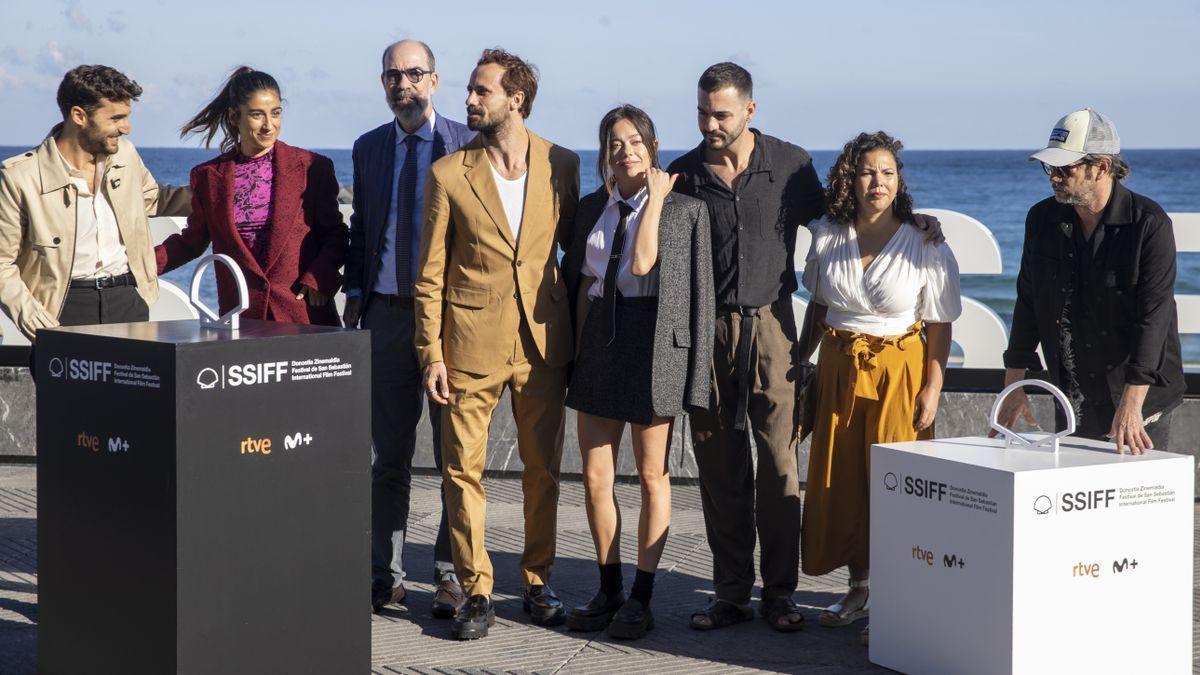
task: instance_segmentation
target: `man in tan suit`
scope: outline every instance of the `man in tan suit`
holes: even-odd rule
[[[506,386],[510,390],[523,472],[525,546],[521,564],[525,587],[523,606],[536,624],[554,625],[564,620],[563,606],[547,584],[553,564],[567,368],[574,351],[567,292],[558,264],[559,233],[570,234],[579,197],[578,156],[529,132],[525,126],[537,89],[537,72],[518,57],[498,49],[484,51],[470,79],[466,123],[479,135],[466,146],[434,163],[427,178],[419,273],[414,290],[417,321],[415,341],[429,398],[443,405],[442,442],[446,505],[449,514],[452,558],[468,600],[455,617],[452,630],[457,639],[483,638],[494,621],[492,565],[484,546],[485,495],[481,484],[491,415]]]

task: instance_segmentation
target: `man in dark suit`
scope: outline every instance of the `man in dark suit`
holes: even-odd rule
[[[431,99],[439,84],[433,53],[425,43],[409,39],[390,45],[383,54],[381,82],[395,119],[359,137],[353,147],[354,180],[350,251],[345,274],[346,301],[343,319],[347,328],[361,325],[372,332],[372,430],[374,450],[372,477],[372,607],[377,613],[386,605],[405,600],[403,552],[409,509],[412,463],[416,442],[415,430],[423,410],[421,372],[414,346],[413,290],[421,232],[424,184],[431,163],[470,141],[474,135],[467,127],[436,114]],[[432,612],[438,618],[452,618],[464,600],[451,558],[446,514],[443,506],[434,552],[435,590]],[[434,459],[441,470],[440,413],[431,402],[430,416]]]

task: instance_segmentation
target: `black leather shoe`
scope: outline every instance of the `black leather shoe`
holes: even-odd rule
[[[472,595],[459,610],[452,623],[452,635],[455,639],[464,640],[469,640],[487,637],[488,629],[495,624],[494,607],[489,597],[485,595]]]
[[[654,626],[653,616],[649,608],[636,598],[629,598],[620,608],[613,617],[608,626],[608,633],[612,638],[627,639],[637,639],[646,635]]]
[[[571,608],[567,613],[565,622],[568,628],[575,631],[599,631],[608,626],[613,616],[625,602],[626,598],[622,590],[613,595],[606,594],[602,591],[598,591],[587,604]]]
[[[525,590],[523,596],[523,610],[531,615],[533,624],[544,626],[555,626],[564,623],[565,611],[562,602],[548,585],[533,585]]]

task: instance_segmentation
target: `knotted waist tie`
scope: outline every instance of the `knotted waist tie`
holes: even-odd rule
[[[856,398],[879,401],[879,396],[874,379],[869,375],[877,366],[877,357],[888,345],[903,350],[907,341],[921,332],[923,323],[918,322],[912,326],[902,335],[890,337],[882,337],[831,328],[823,325],[826,334],[834,340],[836,347],[840,353],[851,358],[846,379],[838,383],[837,410],[840,419],[848,424],[853,414]]]
[[[860,398],[879,401],[879,393],[871,373],[878,365],[878,356],[888,345],[903,350],[910,339],[919,335],[923,327],[922,322],[917,322],[902,335],[889,337],[882,337],[831,328],[822,324],[824,330],[840,354],[850,357],[847,369],[847,377],[837,382],[837,412],[839,423],[847,426],[852,419],[856,400]],[[834,443],[830,442],[827,449],[825,487],[830,487],[833,462]]]

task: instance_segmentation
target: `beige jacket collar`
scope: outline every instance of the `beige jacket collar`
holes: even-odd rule
[[[37,151],[37,156],[41,186],[41,194],[47,194],[60,190],[70,185],[70,177],[65,167],[67,163],[60,152],[55,141],[56,135],[61,131],[62,122],[52,128]],[[119,142],[117,152],[105,160],[104,177],[112,170],[122,168],[127,164],[130,145],[123,140]]]

